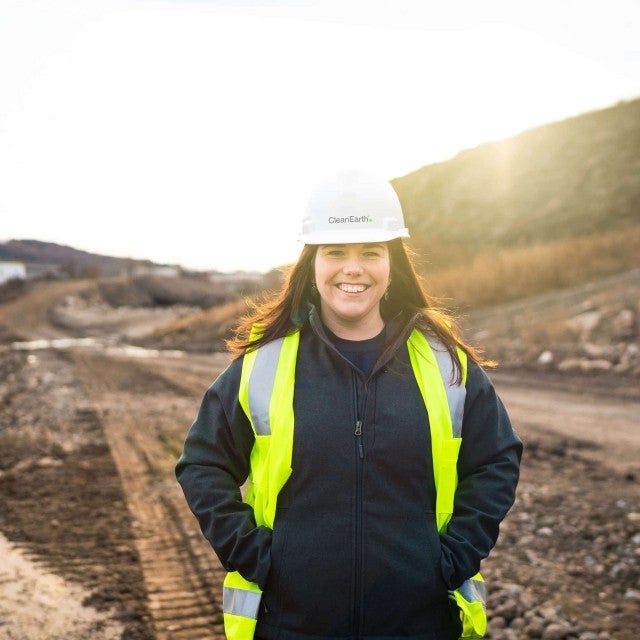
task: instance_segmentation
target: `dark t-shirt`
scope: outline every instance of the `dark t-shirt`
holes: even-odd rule
[[[340,338],[324,327],[327,335],[338,351],[356,367],[365,374],[369,372],[385,343],[385,328],[376,336],[372,338],[363,340],[349,340]]]

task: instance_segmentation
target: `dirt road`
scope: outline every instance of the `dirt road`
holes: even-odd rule
[[[632,475],[640,476],[640,386],[635,389],[635,399],[627,388],[621,398],[609,388],[617,382],[610,380],[605,388],[589,377],[554,387],[540,387],[540,375],[533,377],[525,372],[516,374],[497,371],[491,375],[508,409],[513,422],[528,439],[541,438],[557,442],[568,441],[581,450],[581,455],[621,476]],[[537,387],[532,385],[535,379]]]
[[[0,354],[0,531],[14,546],[10,549],[33,567],[0,579],[0,639],[52,640],[53,623],[64,629],[66,640],[110,639],[117,624],[122,638],[141,640],[185,640],[223,637],[220,608],[222,570],[190,515],[172,473],[175,460],[203,393],[227,361],[225,355],[185,355],[118,348],[116,337],[95,331],[95,340],[19,347],[6,344]],[[495,587],[490,600],[491,639],[562,638],[633,640],[640,620],[640,399],[618,395],[580,380],[545,388],[544,381],[497,370],[493,378],[527,448],[517,503],[504,525],[502,537],[483,572]],[[50,306],[56,298],[55,286],[0,307],[0,324],[6,334],[21,335],[26,340],[75,335],[71,329],[50,325]],[[77,590],[63,591],[69,606],[45,607],[37,596],[15,588],[15,580],[41,580],[42,572],[63,579]],[[79,600],[92,614],[81,628],[70,623]],[[25,611],[40,624],[24,629]],[[56,295],[68,295],[74,288],[62,283]]]

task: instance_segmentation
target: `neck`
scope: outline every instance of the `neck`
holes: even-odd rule
[[[351,322],[346,321],[332,317],[326,317],[321,313],[322,320],[324,324],[333,334],[342,339],[355,341],[371,339],[380,334],[384,327],[384,322],[381,316],[378,315],[370,319]]]

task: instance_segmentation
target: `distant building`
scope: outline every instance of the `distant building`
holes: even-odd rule
[[[13,279],[17,279],[21,280],[25,279],[27,274],[25,264],[21,262],[0,261],[0,284]]]
[[[132,272],[134,276],[138,276],[151,275],[161,277],[167,277],[174,278],[179,276],[181,272],[180,268],[176,266],[166,265],[136,265]]]

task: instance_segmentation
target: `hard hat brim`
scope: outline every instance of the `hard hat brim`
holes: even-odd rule
[[[407,228],[401,228],[393,230],[370,229],[336,230],[320,230],[309,233],[301,233],[297,239],[305,244],[313,245],[369,243],[386,242],[398,238],[409,238],[409,233]]]

